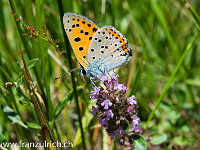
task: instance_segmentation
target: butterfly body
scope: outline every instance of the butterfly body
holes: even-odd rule
[[[118,30],[111,26],[100,27],[92,21],[85,17],[81,15],[73,13],[66,13],[63,18],[64,27],[76,57],[80,63],[83,67],[81,74],[94,78],[100,78],[102,74],[106,75],[108,71],[112,70],[118,67],[127,62],[132,55],[132,51],[128,44],[128,41]]]

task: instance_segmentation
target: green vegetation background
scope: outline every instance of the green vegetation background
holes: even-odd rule
[[[163,142],[156,146],[151,142],[147,143],[149,149],[196,149],[200,148],[200,140],[199,136],[200,130],[200,105],[200,45],[199,38],[200,20],[198,15],[200,14],[200,0],[195,0],[191,1],[171,0],[162,1],[158,0],[67,0],[59,1],[47,0],[0,0],[0,102],[0,143],[4,142],[33,141],[43,141],[38,113],[30,100],[30,98],[21,69],[23,65],[20,53],[20,46],[27,63],[29,62],[29,70],[33,80],[33,84],[42,98],[41,105],[42,110],[49,122],[49,126],[52,132],[54,139],[63,142],[73,142],[76,150],[81,147],[89,149],[108,149],[113,146],[104,130],[98,125],[98,121],[92,116],[90,108],[96,103],[89,99],[89,93],[92,89],[89,79],[85,80],[78,75],[77,71],[74,71],[72,76],[68,75],[58,80],[54,78],[65,74],[64,67],[68,69],[80,68],[69,43],[64,41],[61,17],[62,7],[64,12],[73,12],[86,16],[101,26],[112,25],[124,34],[129,41],[136,58],[135,63],[132,57],[130,62],[116,71],[120,76],[120,83],[130,84],[129,95],[134,95],[137,97],[139,108],[138,114],[141,119],[141,126],[144,131],[143,138],[150,137],[156,133],[163,133],[168,136]],[[56,51],[55,47],[49,41],[39,37],[23,36],[22,34],[27,33],[9,12],[17,13],[22,18],[22,22],[29,27],[33,26],[38,30],[42,30],[42,25],[46,26],[47,36],[60,48]],[[10,81],[17,82],[17,86],[10,88],[5,87]],[[50,56],[49,49],[57,58]],[[132,65],[134,65],[134,71],[130,72]],[[82,119],[82,128],[80,128],[80,119]],[[82,141],[81,135],[84,131],[84,138]],[[63,49],[63,54],[58,52]],[[21,90],[22,85],[25,90]],[[131,80],[128,81],[129,76]]]

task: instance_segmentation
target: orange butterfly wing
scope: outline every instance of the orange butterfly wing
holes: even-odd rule
[[[63,18],[63,22],[64,26],[66,32],[72,47],[75,55],[77,59],[83,67],[87,69],[88,61],[88,55],[87,57],[89,47],[94,34],[100,27],[91,20],[81,15],[73,13],[65,13]]]

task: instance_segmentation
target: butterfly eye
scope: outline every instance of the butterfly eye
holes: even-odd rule
[[[80,73],[82,76],[86,76],[87,73],[86,72],[84,68],[81,68]]]

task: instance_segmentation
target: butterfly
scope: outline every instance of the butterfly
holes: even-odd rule
[[[101,75],[107,75],[108,72],[122,65],[127,62],[132,55],[132,51],[130,47],[127,39],[116,29],[112,26],[107,26],[101,27],[99,26],[91,20],[84,16],[74,13],[65,13],[63,17],[63,22],[65,31],[67,35],[73,49],[75,55],[82,67],[80,74],[83,76],[88,76],[94,79],[100,79]]]

